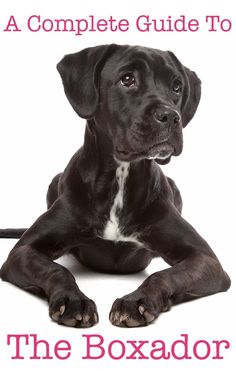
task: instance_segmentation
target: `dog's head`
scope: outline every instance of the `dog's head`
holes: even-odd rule
[[[168,163],[172,155],[178,156],[181,152],[183,145],[182,130],[194,116],[200,99],[201,89],[201,84],[196,74],[184,66],[180,62],[172,52],[136,46],[110,44],[89,48],[76,53],[65,56],[58,65],[58,70],[61,75],[66,95],[72,106],[79,116],[88,119],[94,119],[95,125],[99,125],[98,130],[104,131],[104,135],[108,135],[113,144],[114,156],[121,161],[130,161],[145,158],[154,158],[160,164]]]

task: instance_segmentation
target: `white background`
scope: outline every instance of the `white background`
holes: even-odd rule
[[[1,48],[0,67],[0,129],[0,227],[28,227],[45,209],[45,194],[51,178],[63,169],[72,155],[83,142],[84,121],[78,118],[65,98],[60,79],[55,67],[64,54],[77,51],[89,46],[113,42],[123,44],[138,44],[166,50],[172,50],[185,65],[196,71],[202,81],[203,90],[201,102],[196,115],[184,133],[185,145],[183,154],[162,169],[173,178],[181,190],[184,201],[184,216],[211,245],[233,281],[235,277],[235,140],[236,136],[235,119],[236,62],[235,51],[236,20],[233,0],[196,2],[184,1],[109,1],[15,1],[7,0],[0,3],[0,42]],[[114,366],[118,371],[128,367],[132,369],[190,371],[199,367],[203,370],[232,370],[235,366],[235,290],[234,283],[228,292],[174,307],[170,312],[161,315],[154,324],[146,328],[121,329],[110,325],[108,315],[113,300],[135,289],[149,273],[161,269],[166,265],[160,261],[154,261],[146,271],[140,274],[128,276],[114,276],[91,273],[78,267],[74,260],[68,258],[61,260],[76,276],[82,290],[96,301],[100,317],[99,325],[85,330],[60,327],[49,320],[45,302],[6,283],[0,282],[0,369],[23,370],[46,368],[76,370],[109,370]],[[86,350],[81,334],[101,334],[107,343],[115,339],[128,340],[162,340],[169,344],[185,333],[190,335],[190,346],[197,340],[204,339],[209,341],[226,338],[231,344],[231,349],[223,351],[224,360],[194,360],[179,361],[129,360],[113,361],[107,356],[97,361],[81,360]],[[132,26],[129,32],[87,33],[78,37],[71,33],[30,33],[26,28],[27,18],[33,14],[39,14],[44,18],[85,18],[92,13],[98,18],[116,17],[129,19]],[[6,335],[11,334],[37,334],[39,338],[48,340],[52,347],[57,340],[65,339],[72,344],[72,355],[67,361],[49,360],[28,360],[32,346],[21,348],[25,359],[20,361],[11,360],[14,346],[6,346]],[[197,33],[139,33],[134,26],[134,21],[140,14],[148,14],[154,18],[183,15],[199,20],[201,28]],[[204,21],[206,15],[217,15],[233,20],[233,29],[229,32],[208,32]],[[15,241],[0,240],[0,265],[4,262]],[[2,32],[10,16],[14,14],[22,32]]]

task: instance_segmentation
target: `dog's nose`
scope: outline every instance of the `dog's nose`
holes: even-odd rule
[[[164,107],[165,108],[160,108],[156,109],[153,113],[154,118],[157,123],[164,124],[179,124],[180,120],[180,116],[178,112],[175,110]]]

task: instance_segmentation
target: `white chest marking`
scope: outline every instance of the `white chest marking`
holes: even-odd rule
[[[117,211],[123,209],[125,183],[127,178],[129,174],[129,170],[130,164],[127,162],[120,162],[118,167],[116,171],[116,178],[119,186],[118,191],[114,199],[114,201],[110,211],[110,215],[106,225],[105,226],[102,238],[105,239],[115,241],[132,242],[141,247],[143,244],[139,241],[138,241],[137,237],[133,234],[129,236],[124,236],[120,230],[119,219],[117,215]]]

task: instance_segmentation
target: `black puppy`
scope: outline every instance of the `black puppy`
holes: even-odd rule
[[[66,95],[72,106],[79,116],[87,119],[84,144],[73,157],[63,173],[56,176],[49,187],[47,198],[48,210],[25,232],[9,255],[1,270],[1,278],[28,291],[46,296],[49,302],[49,312],[52,319],[60,324],[78,327],[88,327],[98,322],[98,316],[95,303],[83,294],[78,287],[72,273],[53,261],[67,252],[75,255],[81,263],[97,271],[113,273],[133,273],[145,269],[154,257],[162,257],[171,267],[148,277],[137,290],[115,301],[110,312],[110,320],[114,325],[131,327],[145,325],[153,321],[160,313],[169,309],[171,305],[229,289],[230,281],[210,247],[181,216],[182,200],[175,183],[164,175],[158,165],[168,163],[172,155],[177,156],[182,152],[182,130],[193,117],[200,99],[200,81],[194,72],[183,66],[173,53],[142,47],[121,46],[112,44],[93,47],[74,54],[65,56],[57,66],[62,79]],[[18,231],[10,231],[8,237],[16,237]],[[2,230],[1,237],[8,233]]]

